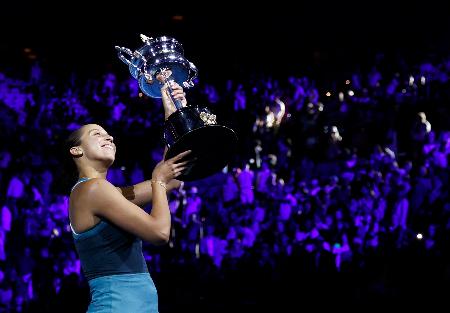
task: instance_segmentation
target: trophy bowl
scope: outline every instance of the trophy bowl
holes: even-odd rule
[[[186,150],[192,150],[190,157],[195,158],[177,179],[184,181],[191,181],[201,179],[211,175],[223,169],[230,161],[237,147],[238,138],[233,129],[218,123],[216,115],[205,106],[193,105],[184,106],[179,100],[173,99],[169,92],[170,97],[176,108],[175,112],[170,115],[164,123],[163,132],[163,138],[168,149],[164,159],[170,158]],[[194,86],[194,80],[197,76],[197,69],[193,63],[188,61],[184,56],[184,51],[182,46],[176,39],[164,36],[155,38],[140,35],[145,45],[133,52],[127,48],[116,46],[119,59],[129,66],[130,74],[139,81],[139,86],[143,93],[153,98],[161,98],[161,86],[166,83],[171,92],[169,81],[174,81],[185,88],[190,88]],[[166,77],[162,80],[155,77],[163,72],[169,72],[170,76]]]

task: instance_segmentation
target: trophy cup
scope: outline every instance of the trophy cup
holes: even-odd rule
[[[177,179],[184,181],[191,181],[207,177],[224,168],[229,162],[236,148],[238,139],[236,133],[230,128],[218,123],[216,115],[205,106],[195,105],[182,106],[181,101],[174,99],[171,95],[170,81],[174,81],[185,88],[190,88],[194,86],[194,80],[197,76],[197,68],[184,57],[184,51],[182,46],[177,40],[166,36],[151,38],[141,34],[140,36],[145,45],[133,52],[128,48],[116,46],[119,59],[129,66],[130,73],[139,82],[139,86],[143,93],[153,98],[161,98],[161,88],[163,84],[167,84],[170,97],[176,109],[164,122],[163,133],[163,139],[168,148],[165,158],[166,160],[186,150],[192,150],[191,156],[196,158]]]

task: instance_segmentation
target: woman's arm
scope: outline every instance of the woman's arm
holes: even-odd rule
[[[147,180],[140,183],[131,186],[123,187],[118,187],[119,192],[128,200],[135,204],[139,206],[144,206],[152,202],[152,195],[153,191],[152,187],[151,180]],[[165,119],[176,110],[175,106],[171,98],[168,94],[168,87],[165,83],[161,89],[162,99],[163,104],[165,113]],[[170,83],[171,84],[172,94],[173,99],[181,101],[184,106],[188,104],[182,87],[172,80]],[[173,179],[167,183],[167,192],[170,192],[171,190],[179,188],[181,186],[181,182],[177,180]],[[164,160],[167,151],[167,147],[166,145],[163,155]],[[171,73],[166,73],[170,76]]]
[[[119,192],[128,200],[134,204],[138,206],[142,207],[152,202],[152,198],[153,190],[151,180],[147,180],[137,184],[129,186],[123,187],[116,187]],[[173,178],[167,185],[167,194],[171,191],[180,187],[182,182]]]
[[[169,239],[170,234],[171,218],[165,186],[167,182],[178,176],[184,169],[187,162],[182,160],[190,151],[186,151],[168,160],[159,162],[153,172],[151,186],[152,184],[152,209],[150,213],[146,212],[141,208],[125,198],[117,188],[104,179],[93,179],[83,184],[77,191],[82,193],[78,196],[79,206],[89,211],[89,215],[104,218],[121,228],[153,244],[158,245],[165,244]]]
[[[92,215],[105,219],[128,232],[137,236],[144,240],[156,245],[160,245],[165,244],[168,240],[171,229],[167,226],[170,219],[170,212],[166,203],[167,197],[159,192],[154,195],[158,198],[150,214],[146,212],[141,208],[128,200],[110,183],[103,179],[93,179],[81,186],[79,191],[84,193],[84,195],[87,199],[83,201]]]

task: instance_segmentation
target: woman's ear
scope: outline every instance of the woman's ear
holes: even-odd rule
[[[70,152],[73,157],[81,157],[83,154],[83,152],[81,148],[79,147],[72,147],[71,149],[70,147]]]

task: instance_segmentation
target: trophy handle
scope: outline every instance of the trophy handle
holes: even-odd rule
[[[191,62],[189,62],[189,74],[190,76],[188,80],[184,82],[183,83],[183,87],[188,88],[190,88],[194,86],[194,82],[193,81],[197,76],[198,70],[195,65]]]
[[[146,65],[146,61],[142,54],[137,51],[133,53],[129,48],[123,47],[115,46],[115,48],[118,52],[118,56],[120,60],[124,62],[127,65],[134,68],[140,75],[141,73],[141,67],[139,67],[135,64],[132,63],[130,59],[127,58],[124,54],[128,55],[130,58],[134,58],[143,62],[144,69]]]
[[[140,34],[140,37],[143,42],[148,45],[150,45],[150,44],[153,39],[152,37],[148,37],[142,34]]]

